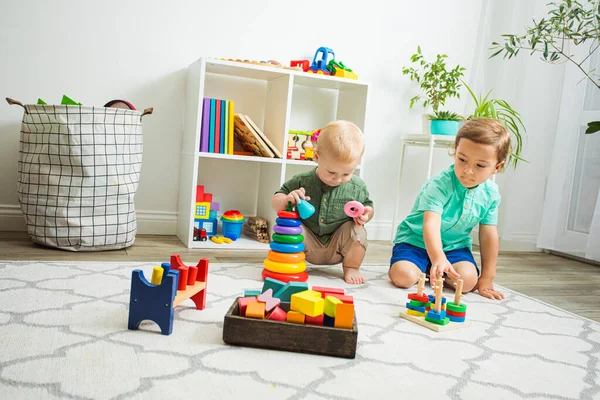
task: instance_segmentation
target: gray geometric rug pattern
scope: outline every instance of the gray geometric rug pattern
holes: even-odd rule
[[[0,262],[0,399],[374,399],[600,399],[600,324],[503,288],[507,298],[499,303],[470,293],[461,300],[468,305],[467,317],[473,324],[467,328],[437,333],[397,317],[408,294],[415,291],[394,288],[387,277],[387,266],[366,265],[361,267],[368,283],[358,286],[344,284],[340,267],[309,268],[309,285],[341,287],[354,297],[359,334],[356,359],[347,359],[225,345],[222,340],[223,318],[234,299],[246,289],[262,288],[260,264],[209,264],[206,310],[198,311],[189,300],[176,307],[173,334],[162,336],[154,323],[144,322],[138,331],[127,330],[129,292],[132,269],[141,268],[149,279],[153,267],[161,263],[91,262]],[[184,263],[196,265],[198,259],[184,259]]]

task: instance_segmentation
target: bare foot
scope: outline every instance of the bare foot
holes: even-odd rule
[[[363,277],[358,268],[349,268],[343,267],[344,273],[344,279],[346,283],[353,284],[363,284],[365,281],[364,277]]]

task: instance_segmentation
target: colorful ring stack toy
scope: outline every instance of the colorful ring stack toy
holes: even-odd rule
[[[446,314],[450,321],[460,323],[465,322],[466,318],[466,313],[467,307],[464,303],[462,304],[460,303],[460,299],[462,296],[463,281],[458,279],[455,295],[454,302],[447,303],[446,308]]]
[[[435,289],[434,303],[427,313],[424,320],[438,325],[447,325],[450,321],[446,314],[446,310],[442,309],[443,300],[445,300],[442,296],[443,285],[443,281],[440,277],[437,282]]]
[[[304,282],[309,278],[306,269],[305,257],[301,222],[299,214],[291,209],[291,204],[288,204],[287,210],[279,210],[271,241],[268,256],[264,261],[264,268],[262,272],[263,279],[270,278],[278,280],[286,283],[291,281]]]
[[[237,240],[241,235],[243,225],[245,220],[242,214],[237,210],[228,210],[223,213],[221,218],[222,226],[222,232],[224,237],[233,240]]]

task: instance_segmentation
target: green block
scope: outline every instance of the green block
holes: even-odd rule
[[[272,296],[278,298],[283,302],[290,302],[293,294],[308,290],[308,284],[305,282],[289,282],[277,292]]]
[[[253,297],[258,296],[262,293],[261,292],[260,290],[245,290],[244,293],[244,297]]]
[[[448,317],[446,317],[440,320],[432,319],[425,317],[425,320],[432,323],[440,325],[445,325],[449,324],[450,320]]]
[[[46,105],[47,103],[43,100],[40,98],[38,98],[37,103],[39,105]]]
[[[65,95],[64,94],[61,103],[61,105],[71,105],[80,106],[83,104],[76,102],[67,96]]]
[[[410,304],[410,306],[420,307],[424,307],[429,303],[427,302],[420,302],[415,300],[411,300],[409,304]]]
[[[278,291],[286,285],[286,283],[272,278],[267,277],[264,282],[261,293],[263,293],[269,289],[270,287],[273,291],[273,294],[277,293]]]

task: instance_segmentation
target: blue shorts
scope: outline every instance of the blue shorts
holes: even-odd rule
[[[393,251],[390,263],[390,266],[399,261],[409,261],[416,265],[422,272],[427,273],[431,265],[431,262],[426,250],[422,248],[405,243],[394,244]],[[472,263],[476,268],[478,276],[480,276],[480,271],[470,249],[466,247],[445,252],[446,257],[451,264],[453,264],[464,261]]]

